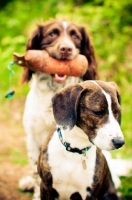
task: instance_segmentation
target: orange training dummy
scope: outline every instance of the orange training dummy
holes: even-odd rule
[[[21,66],[26,67],[34,71],[38,71],[51,74],[58,74],[72,76],[83,76],[88,68],[88,62],[85,56],[81,55],[82,54],[77,55],[74,59],[70,60],[59,60],[54,58],[50,56],[49,55],[46,51],[42,50],[29,50],[22,56],[18,55],[20,54],[14,53],[14,60],[17,64]]]

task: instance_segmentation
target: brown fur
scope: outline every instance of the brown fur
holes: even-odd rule
[[[49,135],[44,143],[44,144],[41,149],[41,153],[38,160],[39,160],[38,168],[38,172],[40,175],[40,177],[45,177],[43,183],[42,181],[40,185],[41,195],[41,199],[51,199],[52,193],[53,193],[52,184],[53,183],[52,180],[52,174],[50,172],[50,167],[47,162],[44,162],[48,160],[47,147],[50,140],[53,134],[52,132],[50,135],[49,133]],[[41,170],[41,169],[45,169],[46,170]]]

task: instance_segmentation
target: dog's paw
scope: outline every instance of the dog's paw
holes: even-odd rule
[[[34,193],[33,198],[32,200],[40,200],[40,177],[37,175],[33,177],[36,179],[34,179],[35,181]]]
[[[32,200],[40,200],[40,197],[39,197],[35,196],[37,197],[33,196]]]
[[[32,200],[40,200],[40,196],[38,196],[37,194],[33,196]]]
[[[35,186],[33,198],[32,200],[40,200],[40,186],[38,185],[36,186]]]
[[[28,176],[21,178],[19,182],[19,189],[25,192],[26,191],[33,191],[35,186],[35,180],[32,178],[34,177]]]

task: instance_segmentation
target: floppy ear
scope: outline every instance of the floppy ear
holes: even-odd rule
[[[94,49],[90,41],[90,39],[88,35],[83,27],[81,27],[80,31],[82,35],[81,51],[81,54],[85,55],[88,61],[89,65],[88,64],[88,69],[84,76],[83,75],[83,80],[93,80],[97,79],[98,76],[97,71],[97,64],[94,52]]]
[[[42,39],[43,35],[44,27],[43,25],[39,25],[35,31],[33,33],[31,37],[31,39],[30,37],[27,43],[26,48],[28,50],[34,49],[35,50],[40,50],[41,46],[40,46]]]
[[[56,121],[56,123],[60,126],[61,126],[65,129],[72,129],[76,123],[77,115],[77,108],[78,104],[81,94],[81,93],[83,89],[81,86],[76,84],[76,85],[69,86],[63,89],[59,92],[55,93],[55,94],[52,99],[53,111],[54,117]]]
[[[26,50],[33,50],[31,49],[35,50],[39,50],[41,48],[40,46],[42,38],[42,34],[44,29],[44,26],[40,25],[33,33],[31,37],[30,39],[29,37],[29,39],[26,46]],[[35,72],[25,67],[24,70],[22,79],[22,83],[30,81],[31,78],[33,73]]]
[[[116,83],[112,81],[113,82],[109,82],[110,85],[111,83],[111,86],[116,90],[117,100],[118,98],[118,102],[121,106],[121,99],[120,92],[119,88]]]
[[[121,105],[121,97],[119,92],[117,90],[117,98],[120,105]],[[122,116],[121,111],[118,119],[119,124],[121,125],[121,120]]]
[[[114,82],[110,82],[110,83],[112,86],[116,91],[117,99],[119,104],[121,105],[121,98],[120,91],[116,83]],[[118,119],[119,124],[121,125],[121,112]]]

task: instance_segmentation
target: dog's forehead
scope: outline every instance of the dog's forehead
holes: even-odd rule
[[[86,81],[79,84],[83,87],[84,91],[88,91],[84,97],[85,97],[85,102],[86,100],[88,104],[95,107],[96,106],[102,105],[107,106],[108,104],[108,102],[109,100],[114,107],[116,106],[114,105],[119,106],[120,98],[119,92],[117,87],[116,84],[110,82],[98,81]]]
[[[50,30],[57,29],[55,28],[63,29],[62,23],[58,21],[52,21],[54,22],[46,23],[45,22],[44,28],[44,32],[45,32],[50,29]]]
[[[64,29],[77,29],[78,31],[79,28],[80,27],[75,24],[71,22],[66,21],[62,21],[61,24],[62,25]]]
[[[109,109],[112,105],[112,110],[117,109],[121,110],[120,109],[119,101],[120,103],[120,101],[118,97],[117,91],[116,84],[110,82],[96,81],[86,81],[79,84],[83,87],[83,89],[84,93],[82,93],[82,97],[80,102],[82,105],[84,104],[90,108],[92,108],[96,110],[100,109],[101,106],[101,109],[108,109],[109,106]]]
[[[91,91],[95,92],[99,91],[97,92],[102,93],[105,94],[106,93],[110,95],[110,96],[114,96],[118,91],[119,93],[119,90],[115,83],[110,82],[98,81],[86,81],[82,83],[81,84],[84,89],[89,88],[87,89],[91,89]]]
[[[57,20],[52,23],[53,24],[57,24],[61,26],[66,29],[70,27],[71,26],[78,28],[79,26],[72,22],[64,20]]]
[[[79,33],[80,27],[73,23],[68,21],[53,21],[49,23],[46,23],[44,27],[44,31],[48,30],[49,29],[56,29],[57,28],[61,30],[65,30],[70,31],[71,30],[75,30],[76,33],[77,31],[79,35]]]
[[[106,96],[106,92],[96,83],[98,82],[92,81],[86,81],[80,84],[82,85],[84,91],[87,91],[84,93],[82,93],[82,98],[83,96],[82,100],[85,104],[95,108],[97,106],[99,106],[103,104],[106,106],[108,105]]]

